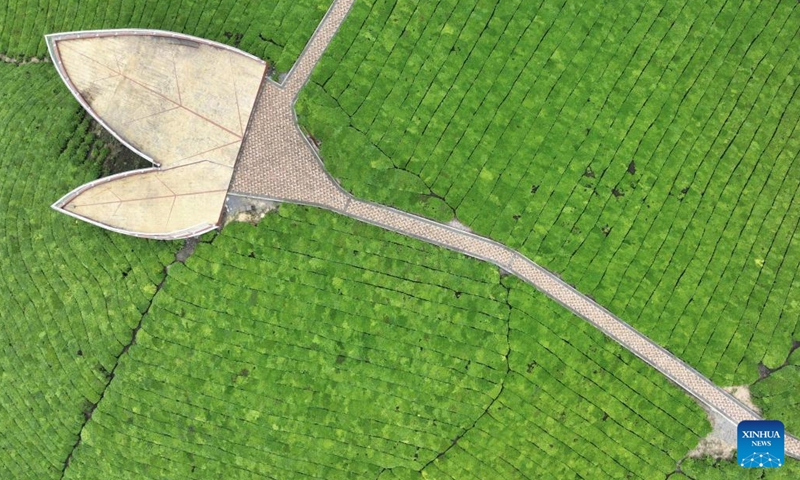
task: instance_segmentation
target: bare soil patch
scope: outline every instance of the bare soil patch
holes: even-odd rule
[[[245,222],[257,225],[264,217],[268,212],[278,209],[278,203],[249,197],[231,196],[229,195],[225,202],[225,212],[223,225],[233,222]]]
[[[125,146],[115,137],[110,133],[96,121],[92,117],[90,131],[97,137],[95,142],[100,149],[106,148],[108,152],[101,165],[101,176],[103,177],[132,170],[154,167],[153,164],[143,158]]]
[[[759,414],[761,414],[760,408],[753,403],[749,389],[749,385],[741,385],[737,386],[723,387],[723,389],[734,396],[738,400],[746,405],[753,410]]]

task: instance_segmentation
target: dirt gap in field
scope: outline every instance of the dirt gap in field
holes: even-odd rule
[[[101,176],[104,177],[132,170],[154,167],[151,163],[140,156],[125,146],[115,137],[111,134],[95,120],[91,117],[90,122],[90,131],[95,137],[95,141],[93,147],[90,151],[107,149],[107,153],[102,160],[101,169]]]

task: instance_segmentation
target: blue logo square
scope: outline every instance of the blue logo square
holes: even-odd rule
[[[742,467],[747,468],[776,468],[784,465],[784,426],[782,422],[773,420],[754,420],[752,421],[743,421],[738,424],[737,463]]]

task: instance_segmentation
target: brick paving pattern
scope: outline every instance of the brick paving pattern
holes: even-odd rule
[[[238,158],[230,190],[230,195],[260,198],[322,207],[380,227],[445,247],[488,262],[516,275],[593,325],[659,371],[700,401],[736,425],[739,421],[760,418],[757,414],[704,376],[547,270],[513,250],[491,240],[445,225],[387,207],[356,199],[343,190],[325,170],[317,152],[298,127],[293,107],[297,95],[346,16],[355,0],[336,0],[296,64],[281,85],[265,78],[254,109]],[[787,455],[800,459],[800,440],[788,435],[785,439]]]

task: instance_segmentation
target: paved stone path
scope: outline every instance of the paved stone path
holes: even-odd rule
[[[280,85],[266,78],[258,96],[237,161],[229,195],[319,206],[377,226],[445,247],[494,264],[526,281],[599,329],[673,381],[712,410],[717,412],[735,426],[742,420],[759,419],[759,415],[701,374],[592,300],[582,294],[547,270],[512,249],[493,241],[452,227],[387,207],[356,199],[342,189],[326,171],[317,151],[299,129],[293,107],[298,93],[310,76],[311,72],[345,18],[355,0],[336,0],[323,20],[296,64]],[[800,441],[794,437],[786,436],[786,454],[800,459]]]

